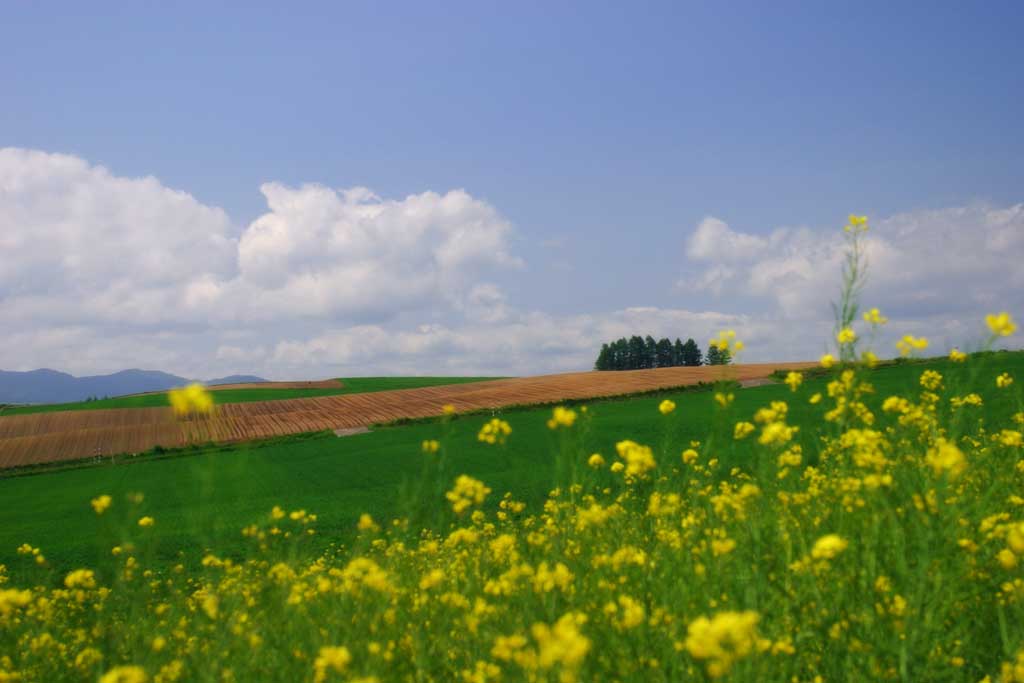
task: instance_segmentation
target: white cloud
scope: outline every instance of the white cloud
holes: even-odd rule
[[[892,330],[927,332],[955,341],[955,335],[978,335],[983,314],[1000,309],[1020,313],[1024,307],[1024,270],[1017,265],[1024,261],[1024,203],[1004,209],[981,205],[937,210],[908,212],[873,222],[865,239],[869,278],[862,296],[865,306],[879,306],[898,323]],[[736,297],[753,298],[765,314],[784,320],[828,320],[831,302],[838,297],[843,254],[843,232],[821,232],[803,228],[781,228],[763,236],[736,231],[720,220],[708,218],[691,235],[686,251],[698,266],[690,269],[678,284],[680,288],[702,290],[723,298]]]
[[[821,353],[830,329],[828,302],[837,292],[842,235],[803,228],[781,228],[765,234],[744,233],[711,216],[697,225],[686,246],[685,288],[712,293],[737,313],[641,307],[560,316],[511,304],[495,273],[523,265],[510,248],[513,227],[494,207],[462,190],[385,199],[364,188],[338,190],[316,185],[289,187],[273,182],[261,186],[268,210],[245,228],[232,224],[226,213],[149,178],[123,178],[74,156],[0,148],[0,314],[6,337],[0,348],[0,369],[24,369],[47,366],[79,373],[103,372],[131,366],[157,368],[196,378],[242,372],[297,379],[347,374],[450,373],[519,374],[586,369],[602,342],[634,334],[695,338],[702,346],[722,328],[733,328],[748,343],[748,360],[801,360]],[[894,319],[892,333],[928,334],[938,345],[963,342],[978,334],[982,315],[993,310],[1024,311],[1024,204],[1007,208],[979,206],[902,214],[873,223],[867,246],[871,270],[865,303],[879,306]]]
[[[639,333],[671,338],[692,336],[703,346],[709,338],[724,328],[734,328],[741,334],[755,334],[757,324],[747,316],[658,308],[632,308],[595,315],[556,316],[537,312],[516,314],[492,324],[469,324],[458,327],[427,325],[408,330],[391,330],[378,326],[366,326],[328,331],[311,339],[284,341],[277,345],[274,362],[298,374],[308,367],[331,367],[339,374],[371,373],[384,366],[392,372],[417,374],[444,372],[475,374],[530,374],[586,369],[592,366],[597,348],[602,342]]]

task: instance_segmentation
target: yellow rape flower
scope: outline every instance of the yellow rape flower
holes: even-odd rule
[[[92,570],[84,569],[79,569],[71,572],[64,578],[64,585],[69,588],[82,588],[87,589],[96,587],[95,577]]]
[[[811,555],[814,559],[823,560],[829,560],[834,558],[848,547],[848,541],[837,534],[828,534],[818,539],[812,548]]]
[[[1012,385],[1014,380],[1007,372],[1002,372],[996,379],[996,386],[999,388],[1006,388]]]
[[[168,394],[169,401],[176,415],[181,416],[192,414],[206,414],[212,412],[214,405],[212,394],[208,391],[201,384],[193,383],[182,389],[172,389]]]
[[[99,683],[147,683],[148,677],[143,668],[136,666],[118,666],[105,673],[99,680]]]
[[[964,362],[968,358],[968,354],[962,352],[956,348],[953,348],[950,352],[949,359],[954,362]]]
[[[666,399],[660,403],[658,408],[660,413],[663,415],[668,415],[676,409],[676,405],[672,400]]]
[[[619,456],[625,464],[625,475],[633,477],[642,476],[657,466],[650,448],[629,440],[622,440],[615,445]]]
[[[591,641],[583,635],[580,628],[587,620],[585,615],[575,612],[564,615],[552,625],[537,623],[532,626],[531,633],[538,645],[537,664],[542,669],[549,669],[557,665],[569,670],[578,669],[591,647]]]
[[[492,490],[480,481],[466,475],[460,475],[456,480],[453,489],[445,493],[446,497],[452,504],[453,511],[457,514],[461,514],[472,505],[481,505]]]
[[[994,336],[1001,336],[1005,337],[1013,335],[1016,330],[1016,325],[1009,313],[1005,312],[987,315],[985,319],[987,325]]]
[[[742,421],[735,424],[734,431],[734,439],[740,440],[745,438],[755,431],[755,427],[751,422]]]
[[[326,646],[320,648],[319,653],[314,663],[314,683],[323,683],[327,680],[329,672],[343,673],[353,658],[347,648],[343,646]]]
[[[784,383],[787,384],[792,392],[796,392],[803,381],[803,376],[801,373],[792,371],[787,373]]]
[[[697,659],[706,661],[707,674],[714,678],[720,678],[728,673],[736,661],[754,652],[759,642],[756,627],[760,616],[754,611],[737,612],[733,610],[717,613],[711,618],[702,615],[688,625],[688,631],[684,646],[691,656]]]
[[[144,516],[138,520],[138,526],[145,528],[153,526],[155,522],[154,518],[150,516]]]
[[[604,457],[597,453],[593,453],[588,459],[587,464],[592,468],[597,469],[602,467],[605,463]]]
[[[823,368],[828,369],[832,367],[836,363],[834,356],[828,353],[826,353],[820,357],[819,362]]]
[[[547,422],[547,427],[552,430],[562,427],[568,428],[573,426],[577,418],[577,414],[574,410],[560,406],[553,408],[552,416]]]
[[[863,314],[863,319],[870,324],[875,325],[883,325],[887,323],[888,319],[880,313],[879,308],[872,308]]]
[[[919,351],[927,348],[929,344],[928,340],[923,337],[915,337],[909,334],[903,336],[903,338],[897,341],[896,345],[902,356],[908,356],[915,350]]]
[[[478,435],[478,441],[492,445],[497,444],[504,444],[512,431],[511,427],[508,422],[495,417],[483,425]]]
[[[357,524],[357,529],[360,531],[365,531],[374,532],[379,531],[379,526],[376,524],[371,515],[365,513],[361,514]]]
[[[967,467],[966,459],[963,453],[955,444],[939,437],[934,448],[930,448],[924,460],[932,469],[935,476],[940,476],[946,473],[953,479],[957,478]]]
[[[421,445],[421,449],[423,453],[428,454],[434,454],[438,452],[440,448],[440,443],[436,440],[424,440]]]
[[[112,499],[110,495],[103,494],[91,500],[91,505],[97,515],[103,514],[108,509],[112,503]]]
[[[853,343],[856,339],[856,333],[850,328],[848,327],[841,330],[837,333],[836,339],[839,344],[848,344]]]

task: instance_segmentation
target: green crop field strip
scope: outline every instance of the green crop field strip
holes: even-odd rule
[[[146,455],[126,464],[89,466],[51,473],[0,478],[0,560],[14,575],[27,563],[13,552],[24,541],[43,548],[53,567],[60,569],[106,562],[115,529],[97,534],[97,529],[114,523],[115,515],[98,520],[88,510],[88,499],[105,492],[120,501],[130,492],[143,492],[146,499],[136,512],[158,519],[150,534],[155,541],[152,551],[169,561],[188,548],[209,547],[227,555],[244,547],[238,530],[265,514],[275,505],[317,513],[324,543],[351,539],[358,516],[365,511],[382,520],[398,513],[395,495],[402,480],[414,480],[420,472],[420,443],[426,439],[444,439],[453,471],[483,479],[496,492],[507,492],[536,505],[556,483],[552,457],[559,443],[545,425],[551,409],[520,409],[504,414],[515,431],[504,448],[481,445],[475,436],[489,415],[464,416],[450,423],[448,435],[438,421],[392,427],[341,439],[329,434],[204,450],[196,448],[184,455],[148,460]],[[711,393],[693,391],[590,403],[591,422],[580,448],[586,452],[613,453],[616,441],[626,437],[655,447],[657,458],[678,458],[678,452],[660,453],[658,448],[705,437],[718,412]],[[789,423],[806,427],[798,436],[809,453],[814,452],[815,425],[824,409],[807,404],[807,396],[824,390],[827,378],[807,379],[797,395],[781,384],[735,390],[732,419],[748,419],[755,410],[776,399],[790,403]],[[1024,353],[1000,353],[979,357],[969,369],[985,402],[985,416],[993,422],[1003,422],[1020,407],[1010,393],[997,391],[992,378],[1004,370],[1024,377]],[[874,410],[885,396],[916,391],[917,377],[928,367],[949,374],[950,380],[969,370],[943,359],[928,362],[882,367],[869,374],[877,392],[868,401]],[[752,443],[732,443],[720,456],[729,463],[748,468]],[[677,401],[679,408],[670,418],[661,417],[656,407],[665,396]]]
[[[342,386],[335,388],[267,388],[225,389],[211,392],[215,404],[240,403],[361,393],[467,383],[495,379],[499,377],[457,377],[367,377],[341,378]],[[160,407],[168,405],[167,392],[159,392],[72,403],[9,406],[0,409],[0,416],[52,412],[125,408]]]

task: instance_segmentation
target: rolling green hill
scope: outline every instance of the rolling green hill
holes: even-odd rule
[[[496,377],[357,377],[340,379],[344,386],[336,388],[294,389],[279,388],[257,389],[227,389],[210,392],[216,404],[224,404],[314,397],[356,393],[367,393],[380,391],[466,383],[494,379]],[[122,408],[160,407],[168,405],[167,392],[154,393],[70,403],[0,407],[0,416],[52,412]]]

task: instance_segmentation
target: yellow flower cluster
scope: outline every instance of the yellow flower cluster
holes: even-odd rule
[[[201,384],[193,383],[184,388],[171,390],[168,394],[170,404],[176,415],[180,417],[191,415],[200,415],[212,412],[214,405],[212,394],[204,388]]]
[[[743,350],[744,346],[743,342],[736,339],[736,335],[735,331],[730,329],[720,332],[718,336],[709,340],[709,345],[714,347],[720,351],[730,352],[734,357],[738,353]]]
[[[466,475],[460,475],[456,480],[453,488],[446,493],[446,497],[452,504],[453,511],[457,514],[461,514],[470,507],[482,504],[491,490],[480,481]]]
[[[729,673],[735,662],[760,650],[770,648],[770,641],[765,641],[758,636],[757,627],[760,617],[757,612],[751,611],[738,612],[726,611],[715,614],[712,618],[704,616],[699,617],[689,624],[685,645],[686,650],[695,658],[706,662],[707,674],[713,678],[719,678]]]
[[[512,429],[509,423],[499,418],[493,418],[483,425],[478,434],[478,441],[492,445],[497,444],[501,445],[506,443],[508,436],[512,433]]]
[[[559,428],[570,428],[575,424],[577,417],[576,411],[562,406],[558,406],[553,409],[552,416],[547,422],[547,427],[551,430],[555,430]]]
[[[796,392],[800,386],[803,380],[803,376],[800,372],[790,371],[787,374],[783,383],[787,384],[792,392]]]
[[[915,337],[909,334],[904,336],[896,342],[897,349],[900,351],[901,356],[909,356],[912,352],[926,349],[929,345],[928,339],[921,337]]]
[[[663,415],[667,415],[673,412],[676,408],[676,403],[668,399],[664,399],[658,406],[659,412]]]
[[[889,319],[882,315],[878,308],[871,308],[870,310],[864,313],[863,317],[865,321],[872,325],[885,325]]]
[[[111,495],[103,494],[91,500],[91,505],[97,515],[101,515],[109,508],[112,503]]]
[[[844,227],[844,231],[848,233],[865,232],[868,230],[868,217],[851,214],[848,218],[848,225]]]
[[[650,447],[642,445],[630,440],[623,440],[616,444],[617,453],[624,464],[624,470],[627,477],[642,477],[657,466]]]
[[[1011,316],[1007,312],[1003,312],[996,314],[991,314],[986,316],[985,321],[993,336],[1000,336],[1004,337],[1011,336],[1015,333],[1017,327]]]

